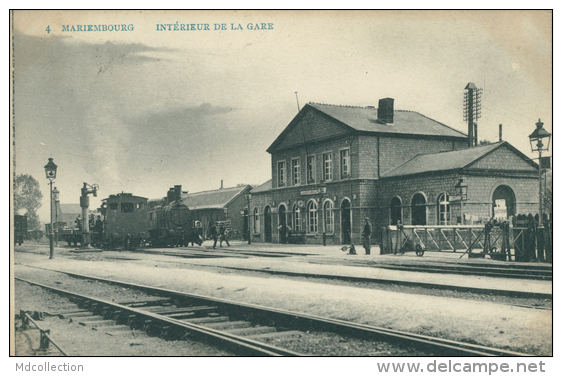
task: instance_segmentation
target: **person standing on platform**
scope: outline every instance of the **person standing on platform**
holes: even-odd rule
[[[369,218],[365,218],[365,225],[362,233],[363,241],[363,246],[365,250],[365,255],[370,255],[371,246],[370,241],[371,243],[371,239],[372,227]]]
[[[219,227],[219,231],[220,237],[219,235],[220,243],[220,247],[222,247],[222,244],[224,240],[229,248],[230,246],[230,245],[227,237],[225,228],[222,222]]]
[[[213,249],[216,249],[216,246],[218,238],[218,231],[216,225],[216,223],[213,223],[210,228],[209,233],[210,237],[214,240]]]

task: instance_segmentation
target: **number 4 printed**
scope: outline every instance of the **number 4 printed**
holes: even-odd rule
[[[50,33],[50,26],[48,25],[45,31],[47,31],[47,33]]]

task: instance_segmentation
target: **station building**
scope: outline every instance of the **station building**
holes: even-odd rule
[[[409,225],[450,225],[464,223],[481,223],[498,214],[501,208],[502,215],[535,212],[538,208],[538,166],[510,144],[505,142],[469,148],[468,135],[414,111],[394,110],[394,99],[380,99],[378,108],[345,106],[308,103],[295,117],[267,150],[271,157],[271,180],[252,190],[250,208],[252,241],[281,242],[298,239],[305,243],[347,244],[360,242],[365,217],[370,218],[375,231],[374,242],[378,241],[377,233],[380,228],[398,222]],[[463,185],[469,189],[466,195],[461,195],[457,188]],[[291,236],[287,239],[285,227],[290,230]]]

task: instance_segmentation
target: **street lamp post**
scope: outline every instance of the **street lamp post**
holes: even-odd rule
[[[248,221],[248,245],[251,245],[251,222],[250,224],[251,212],[250,207],[251,193],[246,193],[246,196],[245,194],[248,204],[248,213],[247,217]]]
[[[543,128],[544,123],[539,120],[536,124],[536,128],[529,136],[531,148],[533,152],[538,151],[539,155],[539,221],[537,231],[537,239],[544,239],[545,236],[543,223],[543,206],[542,183],[542,152],[550,150],[549,149],[551,138],[551,134]],[[544,242],[540,243],[543,246],[540,246],[537,240],[537,250],[538,258],[541,259],[544,248]],[[546,146],[543,142],[544,138],[546,142]]]
[[[55,187],[53,191],[53,197],[55,209],[55,243],[58,248],[58,210],[59,196],[60,192],[58,191],[56,187]]]
[[[544,123],[540,121],[540,117],[539,120],[536,124],[536,128],[533,132],[529,137],[531,146],[533,152],[538,151],[539,155],[539,221],[538,228],[542,231],[543,227],[542,208],[542,172],[541,167],[542,151],[548,151],[551,139],[551,134],[543,128]],[[546,138],[546,148],[542,140]]]
[[[50,229],[49,238],[50,248],[49,259],[54,259],[54,245],[53,240],[54,242],[53,227],[53,213],[52,209],[53,203],[53,180],[56,178],[57,166],[53,161],[53,158],[49,158],[48,163],[44,166],[47,180],[48,178],[50,182]]]
[[[461,212],[461,225],[465,225],[463,206],[463,201],[467,200],[468,184],[464,181],[464,177],[460,177],[459,180],[455,186],[456,189],[460,196]]]

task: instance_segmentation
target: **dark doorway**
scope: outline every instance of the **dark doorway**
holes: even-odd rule
[[[505,206],[507,209],[507,217],[515,215],[516,209],[516,204],[515,195],[512,189],[508,186],[504,185],[499,185],[495,190],[493,194],[492,200],[492,204],[493,212],[492,210],[493,217],[496,217],[495,209],[498,204],[504,204],[501,200],[505,200]]]
[[[399,197],[393,197],[390,203],[390,211],[391,225],[396,225],[399,220],[403,225],[402,214],[401,201]]]
[[[341,206],[341,212],[342,234],[342,244],[351,244],[351,213],[350,202],[347,200],[343,200]]]
[[[286,209],[284,205],[279,206],[279,235],[280,243],[282,244],[286,244],[287,242],[287,222]]]
[[[426,200],[423,194],[417,192],[412,199],[412,204],[411,208],[412,212],[412,225],[426,225]]]
[[[272,236],[271,215],[271,208],[268,206],[266,206],[264,212],[264,226],[265,238],[265,242],[272,242]]]

